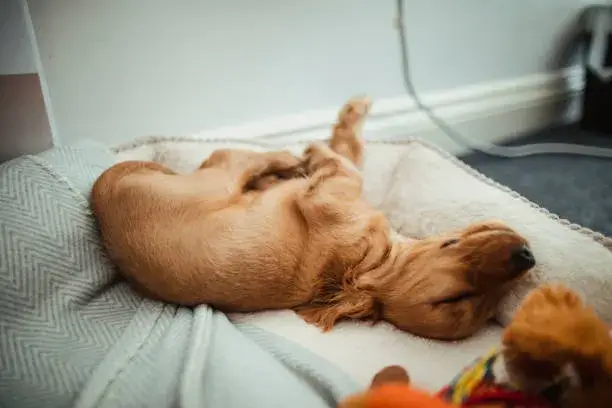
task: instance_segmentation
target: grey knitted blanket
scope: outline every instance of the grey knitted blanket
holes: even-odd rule
[[[99,245],[98,232],[89,210],[88,197],[92,183],[103,170],[114,163],[115,158],[100,146],[87,144],[54,149],[41,155],[19,158],[0,166],[0,407],[44,407],[218,407],[229,408],[260,407],[333,407],[339,398],[358,389],[355,383],[326,361],[283,338],[248,325],[233,325],[224,315],[204,306],[192,310],[143,299],[121,281]]]

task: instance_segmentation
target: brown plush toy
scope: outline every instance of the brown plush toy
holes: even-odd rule
[[[612,408],[612,339],[608,328],[597,316],[593,310],[585,305],[575,293],[558,284],[537,288],[526,298],[504,333],[501,349],[490,353],[480,358],[462,372],[446,387],[434,396],[409,387],[408,375],[400,367],[389,367],[381,371],[375,378],[370,389],[363,394],[351,397],[341,404],[340,408],[439,408],[453,406],[487,408],[521,407],[526,408]]]

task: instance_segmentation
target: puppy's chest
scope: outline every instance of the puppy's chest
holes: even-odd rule
[[[374,246],[370,236],[354,236],[334,237],[329,235],[325,238],[329,240],[329,244],[325,245],[325,249],[318,254],[322,262],[321,263],[322,268],[318,272],[319,292],[326,293],[332,295],[338,292],[346,284],[356,279],[362,274],[372,269],[381,263],[387,251],[385,242]]]

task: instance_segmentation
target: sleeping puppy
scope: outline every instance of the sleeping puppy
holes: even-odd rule
[[[369,100],[362,98],[349,101],[341,111],[329,145],[318,143],[310,145],[300,158],[283,151],[265,152],[231,149],[215,151],[193,174],[179,175],[161,165],[149,162],[122,162],[105,171],[94,184],[91,198],[93,211],[98,221],[104,246],[122,273],[145,293],[160,300],[186,305],[208,304],[224,312],[246,312],[290,308],[295,310],[307,320],[328,331],[339,319],[387,320],[401,329],[423,336],[442,339],[456,339],[471,335],[492,317],[499,300],[509,284],[535,264],[526,240],[504,224],[493,222],[473,225],[462,231],[423,240],[402,239],[391,234],[387,218],[361,198],[363,180],[358,169],[363,152],[362,125],[370,105]]]

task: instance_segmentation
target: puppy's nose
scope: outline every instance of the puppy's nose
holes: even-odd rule
[[[516,248],[512,251],[511,260],[517,270],[521,272],[525,271],[532,268],[536,264],[535,258],[531,250],[527,246],[523,245]]]

